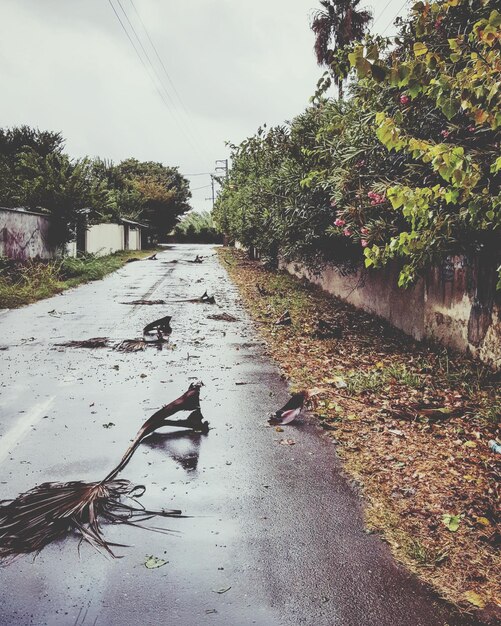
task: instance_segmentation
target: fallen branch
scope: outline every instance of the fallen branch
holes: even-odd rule
[[[102,348],[109,347],[109,342],[108,338],[104,337],[97,337],[84,340],[72,340],[54,345],[62,347],[85,348]]]
[[[14,500],[0,501],[0,561],[11,562],[21,554],[41,551],[43,547],[73,531],[80,533],[81,537],[99,550],[115,556],[109,543],[103,538],[98,519],[114,523],[123,523],[135,526],[155,516],[178,517],[182,514],[177,510],[149,511],[135,501],[145,492],[145,486],[132,484],[126,480],[116,480],[118,473],[123,470],[142,441],[157,429],[168,425],[189,428],[202,432],[208,432],[208,423],[203,421],[199,405],[199,392],[201,384],[192,384],[184,394],[158,411],[145,422],[117,466],[102,481],[96,482],[77,481],[52,483],[43,483],[20,495]],[[193,411],[186,420],[173,420],[167,419],[179,411]],[[127,498],[136,504],[127,503]]]

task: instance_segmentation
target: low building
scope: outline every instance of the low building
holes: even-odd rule
[[[62,252],[49,243],[50,216],[45,214],[27,210],[21,207],[15,208],[0,208],[0,256],[21,261],[36,258],[49,260],[56,257]],[[82,224],[77,226],[75,240],[71,241],[65,246],[64,253],[68,256],[76,256],[82,253],[94,254],[99,257],[123,250],[140,250],[150,244],[150,230],[147,225],[131,220],[121,218],[115,222],[98,223],[90,225]]]

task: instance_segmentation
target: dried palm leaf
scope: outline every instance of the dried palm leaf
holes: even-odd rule
[[[208,296],[207,290],[201,297],[197,298],[185,299],[181,299],[169,300],[169,302],[176,303],[185,303],[183,302],[191,303],[195,303],[216,304],[215,296]]]
[[[165,426],[182,426],[181,422],[184,422],[188,420],[168,420],[169,417],[180,411],[195,411],[200,410],[199,400],[200,388],[203,383],[192,383],[187,391],[176,400],[165,406],[155,413],[144,423],[140,429],[119,463],[108,475],[105,480],[110,480],[116,477],[121,470],[127,465],[135,451],[140,444],[145,438],[156,430]],[[191,425],[186,427],[192,428]]]
[[[114,556],[110,543],[105,540],[101,532],[100,521],[138,525],[154,516],[179,517],[182,512],[175,510],[150,511],[142,507],[136,500],[146,491],[144,486],[132,485],[129,481],[115,478],[123,470],[144,438],[159,428],[167,425],[182,426],[195,429],[208,428],[208,423],[202,423],[202,416],[199,407],[199,394],[201,383],[191,385],[183,395],[158,411],[145,422],[119,463],[104,480],[97,482],[74,481],[63,483],[43,483],[20,495],[14,500],[0,501],[0,561],[10,562],[18,555],[33,552],[37,553],[47,545],[73,531],[78,532],[82,538],[98,549]],[[182,410],[192,412],[187,420],[168,420],[170,416]],[[154,529],[160,532],[168,532],[161,529]]]
[[[105,337],[97,337],[84,340],[73,340],[61,343],[55,344],[57,346],[69,347],[80,348],[104,348],[109,346],[109,339]]]
[[[63,483],[44,483],[19,496],[14,500],[0,503],[0,561],[10,562],[21,554],[34,552],[39,553],[46,545],[74,531],[96,548],[114,556],[110,543],[105,540],[102,534],[99,521],[137,525],[155,516],[172,517],[179,517],[182,512],[175,510],[150,511],[139,505],[136,499],[144,493],[145,489],[143,485],[132,485],[128,480],[111,480],[107,481],[89,483],[78,481]]]
[[[115,350],[123,352],[136,352],[145,350],[147,343],[142,339],[138,339],[124,340],[122,341],[114,347]]]

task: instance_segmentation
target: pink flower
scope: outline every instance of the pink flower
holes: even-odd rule
[[[346,227],[343,231],[343,235],[346,236],[351,236],[352,232],[347,228]]]
[[[362,227],[360,232],[364,235],[368,235],[369,233],[369,229],[365,228],[367,227]]]
[[[341,227],[345,225],[346,224],[345,220],[341,219],[342,218],[338,218],[334,221],[334,225],[338,227]]]
[[[409,96],[404,94],[400,96],[400,103],[405,106],[406,105],[408,105],[411,101]]]
[[[471,133],[475,132],[475,126],[473,125],[471,125],[467,127],[467,130]]]
[[[337,204],[336,200],[335,199],[331,199],[330,204],[331,207],[335,207]]]
[[[451,133],[448,130],[444,129],[443,129],[440,133],[442,137],[447,138],[448,138]]]
[[[361,242],[362,247],[367,247],[369,245],[367,240],[366,239],[362,239]]]

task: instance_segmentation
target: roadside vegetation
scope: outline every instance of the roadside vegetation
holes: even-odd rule
[[[55,295],[67,289],[81,284],[100,279],[123,266],[130,258],[144,258],[152,254],[152,250],[122,251],[110,255],[99,257],[90,254],[75,258],[66,257],[62,259],[47,261],[32,260],[24,262],[18,262],[5,259],[0,259],[0,308],[16,308]]]
[[[414,341],[380,319],[360,311],[283,272],[272,271],[235,250],[225,248],[219,250],[220,258],[238,287],[244,301],[266,341],[270,355],[277,361],[294,392],[305,389],[312,391],[311,408],[324,430],[332,437],[345,468],[361,488],[366,504],[365,512],[367,527],[388,542],[396,558],[436,589],[441,596],[469,611],[479,611],[478,618],[495,623],[501,591],[498,567],[499,532],[500,456],[489,449],[489,441],[498,437],[501,412],[501,375],[460,355]],[[337,338],[318,338],[318,320],[327,321]],[[285,311],[289,311],[292,322],[289,326],[275,324]]]
[[[200,212],[191,212],[187,215],[183,216],[172,232],[172,235],[176,242],[222,243],[222,237],[215,224],[211,213],[205,211]]]
[[[370,14],[348,0],[323,0],[312,22],[317,60],[326,68],[309,107],[289,122],[269,128],[263,125],[256,134],[232,147],[232,168],[217,199],[213,215],[223,232],[247,247],[255,247],[274,264],[279,257],[300,261],[317,270],[325,262],[343,263],[351,260],[373,269],[392,261],[399,264],[399,286],[411,285],[428,266],[454,254],[481,255],[499,273],[501,289],[501,202],[499,189],[501,162],[499,151],[501,116],[499,95],[501,16],[494,0],[442,0],[435,2],[415,2],[407,18],[399,19],[399,35],[393,39],[370,34]],[[344,87],[345,98],[328,96],[331,83]]]

